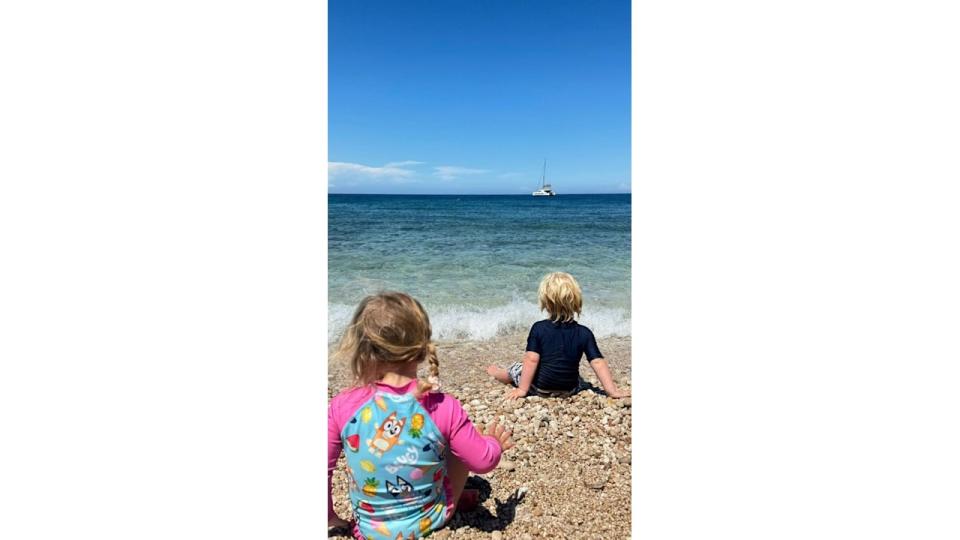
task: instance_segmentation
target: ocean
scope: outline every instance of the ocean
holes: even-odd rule
[[[329,195],[328,199],[329,341],[338,339],[359,301],[368,294],[384,290],[401,290],[419,299],[430,316],[435,339],[489,339],[504,334],[527,331],[532,323],[545,317],[537,305],[537,287],[542,276],[549,271],[567,271],[576,277],[584,292],[582,323],[591,328],[597,336],[630,336],[631,211],[630,194],[564,195],[549,198],[526,195],[485,196],[443,195]]]

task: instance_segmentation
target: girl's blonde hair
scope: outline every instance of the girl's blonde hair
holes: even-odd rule
[[[546,309],[550,316],[550,320],[556,322],[566,322],[573,321],[576,315],[580,315],[582,307],[582,293],[579,285],[571,274],[564,272],[552,272],[543,277],[538,287],[539,305],[541,310]]]
[[[365,297],[360,303],[342,337],[335,356],[339,360],[348,360],[357,385],[366,385],[375,382],[381,375],[380,370],[385,363],[395,364],[428,361],[430,375],[427,380],[418,382],[417,395],[440,388],[439,365],[435,346],[431,340],[432,331],[428,316],[421,304],[409,295],[398,292],[384,292]]]

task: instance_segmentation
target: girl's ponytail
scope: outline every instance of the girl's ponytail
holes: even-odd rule
[[[416,394],[418,398],[424,394],[431,391],[440,391],[441,385],[439,374],[439,361],[437,356],[436,347],[432,342],[428,342],[424,347],[425,357],[429,366],[429,375],[426,380],[422,379],[418,380]]]

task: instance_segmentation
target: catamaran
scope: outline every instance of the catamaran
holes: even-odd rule
[[[556,196],[556,193],[552,189],[551,185],[546,182],[545,178],[546,160],[544,160],[543,171],[541,178],[541,188],[538,190],[533,192],[532,195],[536,197],[539,196]]]

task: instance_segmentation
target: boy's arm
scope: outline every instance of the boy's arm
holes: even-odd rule
[[[526,396],[530,389],[541,356],[537,353],[532,351],[527,351],[523,357],[521,374],[518,387],[508,397],[514,399]]]
[[[623,391],[618,388],[613,380],[613,378],[607,362],[604,358],[600,357],[590,360],[589,364],[599,379],[606,393],[611,397],[616,398],[620,398],[629,396],[629,391]]]

